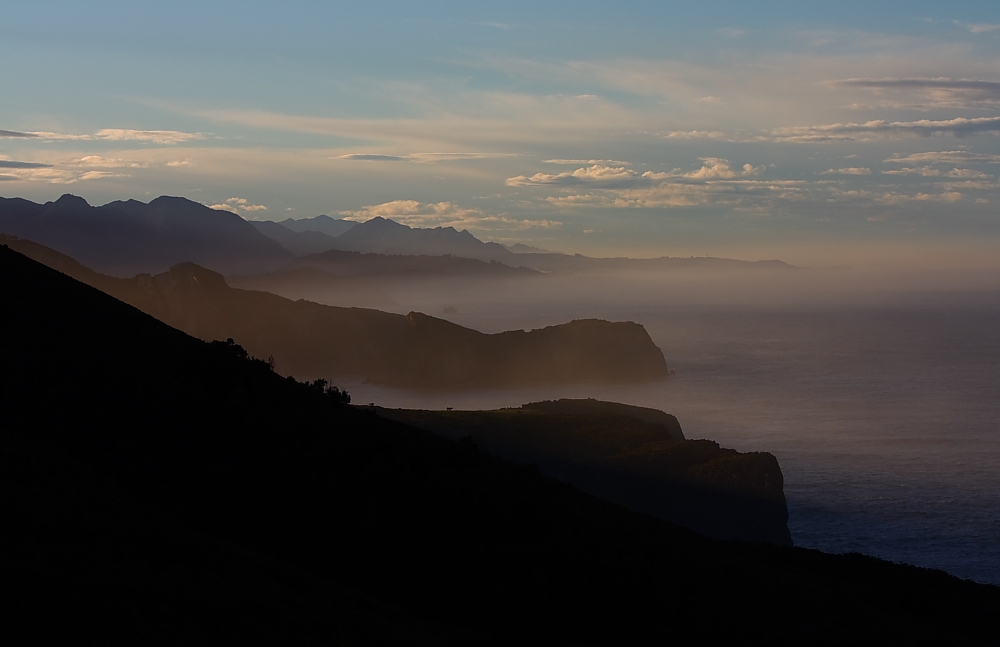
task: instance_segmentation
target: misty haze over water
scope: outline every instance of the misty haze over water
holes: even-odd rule
[[[585,385],[489,391],[416,392],[345,383],[357,403],[371,402],[390,407],[483,409],[563,397],[589,397],[663,409],[678,416],[687,438],[707,438],[741,451],[767,451],[776,455],[783,469],[791,532],[796,545],[832,552],[860,552],[895,561],[942,569],[961,577],[1000,585],[1000,407],[1000,302],[995,291],[917,290],[886,281],[843,280],[844,274],[818,279],[761,275],[752,277],[734,275],[665,280],[661,277],[552,277],[533,286],[495,284],[489,289],[457,285],[396,293],[397,310],[418,309],[486,332],[537,327],[586,316],[643,323],[677,375],[662,383],[627,385]],[[442,315],[441,306],[456,312]]]

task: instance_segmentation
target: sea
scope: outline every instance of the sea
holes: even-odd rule
[[[452,315],[435,314],[486,332],[538,327],[572,319],[593,317],[642,323],[676,374],[661,382],[617,385],[588,384],[521,389],[421,392],[346,382],[354,402],[409,408],[493,409],[546,399],[590,397],[661,409],[677,416],[687,438],[706,438],[740,451],[765,451],[776,455],[783,473],[791,534],[795,545],[835,553],[858,552],[896,562],[943,570],[961,578],[1000,585],[1000,301],[969,298],[956,303],[871,301],[852,305],[638,303],[634,300],[601,305],[580,300],[539,299],[515,306],[509,298],[493,301],[455,295]]]

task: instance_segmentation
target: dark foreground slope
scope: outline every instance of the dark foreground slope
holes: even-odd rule
[[[583,320],[526,332],[513,331],[489,335],[413,311],[406,316],[359,308],[332,307],[305,301],[293,301],[267,293],[230,288],[221,275],[190,263],[178,264],[163,274],[122,279],[101,275],[52,250],[26,241],[0,237],[2,241],[37,259],[122,300],[175,327],[204,340],[233,338],[257,357],[273,357],[278,371],[300,377],[358,376],[376,384],[422,388],[523,385],[545,383],[648,381],[665,378],[668,370],[662,354],[642,326],[631,322]]]
[[[0,246],[0,395],[4,530],[2,580],[14,601],[3,608],[8,633],[27,626],[40,641],[52,633],[164,643],[211,642],[250,637],[257,642],[336,644],[489,644],[482,634],[523,644],[659,645],[692,635],[702,642],[813,644],[939,642],[989,644],[1000,603],[999,589],[957,580],[941,572],[895,565],[862,556],[832,556],[808,550],[719,543],[591,497],[537,474],[405,425],[339,404],[319,391],[277,376],[262,362],[247,359],[235,346],[197,341],[91,288]]]
[[[491,411],[437,411],[377,409],[381,415],[458,440],[464,438],[492,454],[523,465],[534,464],[544,474],[621,505],[672,522],[714,538],[791,545],[782,473],[774,455],[760,452],[740,453],[707,440],[685,440],[675,417],[656,410],[593,400],[561,400],[527,404],[520,408]]]

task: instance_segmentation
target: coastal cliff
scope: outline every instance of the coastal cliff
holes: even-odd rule
[[[544,474],[632,510],[670,521],[712,538],[792,546],[781,468],[773,455],[761,452],[741,453],[707,440],[685,440],[677,418],[657,410],[589,399],[551,401],[526,404],[519,408],[488,411],[431,411],[376,408],[379,415],[475,445],[486,452],[523,465],[535,465]]]
[[[128,280],[99,274],[64,255],[30,241],[0,235],[0,242],[136,307],[170,325],[206,341],[232,338],[257,357],[273,358],[277,371],[303,379],[339,377],[362,378],[371,383],[410,388],[447,388],[517,386],[558,383],[651,381],[666,378],[668,371],[663,355],[640,324],[584,319],[536,330],[486,334],[417,312],[401,315],[368,309],[328,306],[302,300],[294,301],[268,293],[231,288],[222,275],[192,263],[181,263],[158,275],[141,274]]]

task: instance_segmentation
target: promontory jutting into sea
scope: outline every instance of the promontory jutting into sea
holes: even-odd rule
[[[977,2],[817,6],[508,4],[502,7],[439,3],[237,5],[226,0],[153,6],[40,2],[5,10],[0,36],[0,96],[0,446],[8,633],[62,644],[93,635],[114,643],[433,645],[660,645],[672,641],[767,644],[994,644],[1000,599],[1000,265],[1000,10]]]

